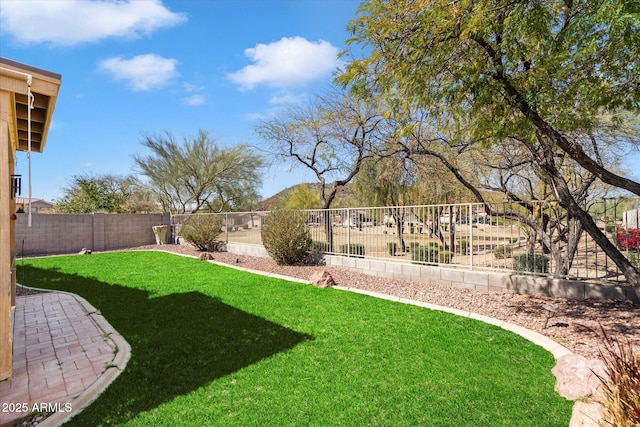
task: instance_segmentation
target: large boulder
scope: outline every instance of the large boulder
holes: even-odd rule
[[[603,361],[596,359],[587,359],[580,355],[574,354],[570,354],[561,357],[551,372],[557,377],[556,389],[560,395],[570,400],[575,400],[581,398],[588,398],[598,401],[597,391],[601,384],[601,380],[596,376],[596,372],[602,378],[606,378],[606,369]]]
[[[321,288],[331,287],[335,285],[335,281],[331,275],[327,270],[319,270],[315,272],[311,277],[310,282],[315,286]]]

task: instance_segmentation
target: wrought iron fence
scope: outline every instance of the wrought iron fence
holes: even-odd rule
[[[553,201],[534,201],[523,204],[503,202],[482,204],[476,203],[411,206],[348,208],[307,210],[309,228],[313,241],[312,251],[352,257],[361,257],[397,262],[435,265],[473,270],[511,271],[568,278],[621,282],[626,280],[617,267],[582,229],[580,222],[568,216],[564,210]],[[640,251],[640,198],[623,199],[600,199],[587,207],[598,226],[637,268]],[[269,212],[235,212],[215,214],[221,217],[223,224],[220,239],[230,243],[261,245],[260,229]],[[189,215],[173,215],[174,236],[179,238],[180,226]]]

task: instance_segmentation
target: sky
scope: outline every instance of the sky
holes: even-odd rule
[[[135,174],[133,155],[148,153],[140,143],[143,134],[170,132],[179,140],[196,136],[200,129],[208,131],[223,147],[243,143],[259,147],[261,142],[254,134],[255,126],[279,108],[320,95],[330,87],[334,72],[342,65],[337,54],[346,48],[348,22],[355,14],[359,1],[345,0],[165,0],[90,1],[86,0],[0,0],[0,56],[62,75],[62,82],[44,152],[31,154],[33,198],[55,201],[61,198],[74,175]],[[314,181],[313,176],[300,169],[291,171],[287,165],[275,164],[266,171],[259,193],[266,198],[296,183]],[[28,165],[26,153],[19,153],[15,172],[23,175],[22,197],[27,197],[25,187]]]
[[[360,0],[278,0],[0,0],[0,56],[63,75],[62,83],[44,153],[32,155],[32,197],[53,201],[61,198],[74,175],[135,174],[133,155],[148,154],[140,143],[143,134],[170,132],[178,139],[195,137],[200,129],[208,131],[223,147],[244,143],[260,148],[261,142],[254,134],[255,126],[277,110],[325,93],[341,63],[337,55],[346,48],[347,24],[355,15]],[[314,175],[303,169],[292,170],[285,164],[274,164],[265,172],[259,194],[266,198],[296,183],[315,181]],[[640,151],[626,157],[626,168],[631,178],[640,179]],[[25,188],[28,165],[25,153],[19,153],[16,169],[24,178],[22,197],[27,197]]]

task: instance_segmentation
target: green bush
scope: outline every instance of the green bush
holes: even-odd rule
[[[515,254],[512,256],[513,260],[513,270],[518,271],[540,273],[544,273],[548,272],[549,259],[550,258],[544,255],[524,254]]]
[[[420,246],[420,243],[415,241],[413,241],[409,243],[408,251],[411,252],[411,250]]]
[[[509,245],[497,245],[493,250],[494,255],[496,259],[503,259],[510,258],[512,255],[512,247]]]
[[[341,244],[339,248],[340,249],[340,253],[347,254],[350,256],[360,257],[364,257],[365,253],[365,248],[363,244],[351,243],[353,244]]]
[[[420,245],[418,246],[411,246],[410,250],[412,262],[417,263],[435,263],[439,262],[439,245],[437,246],[430,245],[424,246]]]
[[[198,250],[205,251],[215,251],[219,249],[222,243],[217,239],[222,230],[222,221],[219,216],[206,214],[204,215],[193,215],[187,218],[182,225],[180,232],[181,236],[188,242],[194,245]]]
[[[628,259],[631,264],[635,269],[639,269],[639,265],[638,258],[639,258],[637,254],[632,252],[631,254],[630,252]]]
[[[461,240],[458,242],[458,246],[457,249],[459,253],[463,255],[467,254],[468,250],[469,244],[468,240]]]
[[[396,254],[397,250],[397,246],[398,246],[397,242],[389,242],[387,243],[388,251],[389,255],[393,256]]]
[[[277,210],[272,212],[267,216],[261,229],[261,236],[263,245],[273,260],[279,265],[291,265],[302,262],[307,256],[311,248],[312,241],[311,236],[306,224],[307,218],[303,212],[288,210]]]
[[[447,264],[451,263],[452,258],[453,256],[452,252],[448,251],[444,250],[446,251],[440,251],[438,254],[438,260],[440,263]]]
[[[329,242],[321,241],[312,241],[310,251],[313,254],[321,254],[329,252],[330,248],[330,246]]]
[[[437,250],[438,252],[441,248],[441,246],[439,242],[428,242],[426,246],[432,250]]]

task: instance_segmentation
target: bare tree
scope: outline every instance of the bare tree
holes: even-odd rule
[[[533,143],[530,139],[505,138],[500,144],[487,145],[480,141],[453,140],[444,132],[437,132],[425,117],[416,114],[413,123],[406,124],[402,132],[406,137],[397,139],[399,149],[412,159],[427,156],[438,159],[466,187],[473,193],[478,201],[484,203],[487,213],[516,218],[532,230],[531,246],[537,240],[545,252],[551,254],[556,264],[555,272],[560,275],[568,274],[582,234],[585,230],[624,273],[630,283],[637,283],[637,272],[622,253],[609,240],[596,225],[588,211],[587,204],[598,191],[602,192],[606,187],[591,173],[561,151],[550,152],[546,145]],[[575,130],[564,135],[566,139],[582,146],[585,151],[603,165],[613,171],[617,170],[618,159],[613,153],[625,146],[625,140],[637,134],[634,125],[622,126],[618,123],[614,127],[604,119],[599,127],[587,131]],[[505,198],[521,208],[492,213],[493,208],[486,200],[487,191],[501,193]],[[534,200],[557,200],[543,207]]]
[[[318,97],[307,106],[292,105],[278,116],[262,121],[255,129],[256,134],[268,143],[267,150],[274,159],[283,160],[290,164],[292,168],[305,168],[314,174],[319,184],[321,205],[322,209],[329,209],[340,188],[346,186],[359,172],[364,162],[375,155],[379,140],[379,129],[383,120],[383,116],[378,108],[337,91],[326,96]],[[328,213],[323,221],[327,239],[333,251],[331,222]]]

